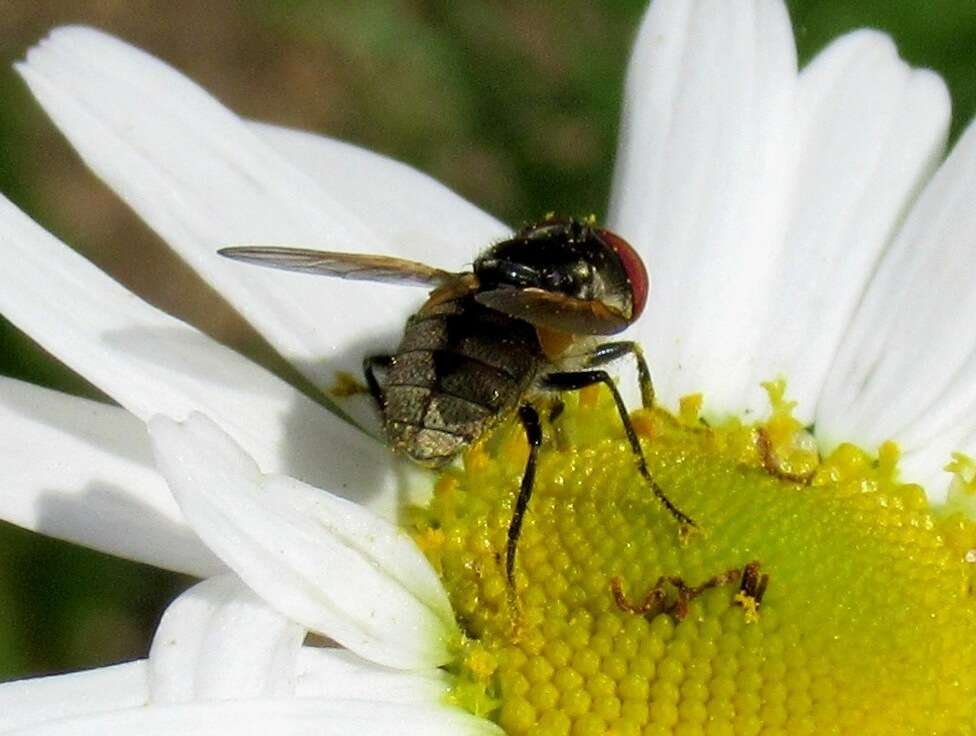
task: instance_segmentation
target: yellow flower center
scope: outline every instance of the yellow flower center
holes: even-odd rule
[[[686,399],[677,418],[659,410],[633,414],[652,475],[673,502],[696,521],[698,529],[686,536],[643,481],[610,400],[603,388],[566,396],[567,410],[545,429],[545,440],[517,554],[514,591],[505,578],[506,537],[528,450],[518,424],[511,422],[465,455],[463,467],[449,469],[440,477],[432,504],[417,515],[415,536],[442,577],[466,637],[454,666],[459,681],[453,697],[462,705],[501,724],[509,734],[971,733],[976,723],[976,601],[972,589],[976,527],[961,514],[938,516],[928,505],[922,488],[895,481],[897,451],[886,446],[877,459],[847,444],[822,461],[783,401],[781,384],[769,384],[774,412],[762,425],[708,427],[696,418],[700,400]],[[758,590],[762,575],[769,575],[764,595]]]

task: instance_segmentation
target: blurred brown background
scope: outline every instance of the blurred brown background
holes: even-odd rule
[[[625,63],[645,2],[633,0],[541,2],[522,0],[495,3],[410,0],[235,2],[113,0],[32,2],[9,0],[0,3],[0,189],[36,219],[139,294],[224,341],[275,366],[271,352],[103,186],[81,164],[33,102],[9,66],[54,25],[83,22],[113,32],[174,64],[244,116],[314,130],[389,154],[426,171],[504,220],[517,224],[550,210],[602,215],[607,200]],[[162,606],[191,581],[36,536],[0,523],[0,679],[97,665],[143,655]],[[866,25],[888,30],[912,63],[937,69],[948,81],[955,102],[954,132],[968,121],[976,104],[976,4],[969,0],[858,0],[794,0],[789,3],[803,61],[843,30]],[[94,396],[99,395],[0,318],[0,373]]]

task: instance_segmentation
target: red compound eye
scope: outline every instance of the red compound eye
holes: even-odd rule
[[[632,297],[632,312],[629,319],[632,323],[640,316],[645,306],[650,286],[649,276],[641,258],[629,243],[617,234],[607,230],[597,230],[598,234],[603,241],[612,248],[619,258],[625,270]]]

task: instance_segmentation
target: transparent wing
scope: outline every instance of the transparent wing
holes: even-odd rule
[[[224,247],[218,251],[220,255],[243,262],[280,269],[349,279],[404,284],[438,286],[455,281],[459,275],[414,261],[387,256],[320,251],[300,248],[265,246]]]
[[[521,289],[496,289],[478,293],[474,298],[478,303],[536,326],[572,334],[585,335],[608,335],[618,333],[628,326],[629,320],[621,313],[600,301],[576,299],[565,295],[534,288]]]

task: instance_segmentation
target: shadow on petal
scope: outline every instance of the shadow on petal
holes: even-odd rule
[[[185,523],[167,517],[148,503],[140,503],[126,489],[107,483],[91,483],[79,493],[67,494],[62,490],[54,489],[41,493],[36,501],[37,532],[54,537],[83,544],[107,553],[142,562],[164,569],[204,577],[224,572],[226,568]]]

